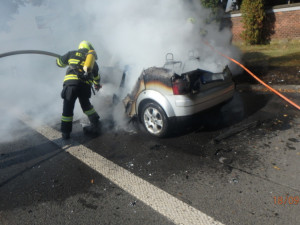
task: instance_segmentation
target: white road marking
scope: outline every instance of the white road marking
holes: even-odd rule
[[[175,224],[186,225],[223,225],[211,217],[191,206],[185,203],[148,182],[138,177],[132,173],[105,158],[73,140],[64,141],[61,137],[61,133],[54,129],[46,125],[39,124],[31,119],[28,115],[17,113],[15,113],[17,117],[27,125],[35,130],[49,140],[68,152],[73,156],[87,165],[102,175],[133,196],[146,204],[159,213],[164,216]]]

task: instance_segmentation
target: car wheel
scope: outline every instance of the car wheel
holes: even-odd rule
[[[163,137],[167,135],[167,134],[169,123],[168,119],[165,112],[164,111],[157,103],[155,103],[149,102],[151,103],[146,103],[142,109],[141,119],[146,130],[152,135],[159,137]]]

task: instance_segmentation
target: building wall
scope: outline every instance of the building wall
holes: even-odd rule
[[[270,40],[291,39],[300,39],[300,6],[296,5],[298,6],[277,9],[267,10],[267,19],[265,28],[265,32],[269,34]],[[232,40],[235,41],[242,41],[241,36],[240,36],[243,30],[242,18],[240,13],[236,13],[230,15],[226,17],[224,21],[226,25],[231,27],[233,35]]]

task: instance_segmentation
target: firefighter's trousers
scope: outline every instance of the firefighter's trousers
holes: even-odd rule
[[[71,133],[72,129],[73,115],[75,103],[78,97],[82,109],[84,113],[88,116],[89,119],[92,124],[98,123],[100,117],[94,109],[90,102],[89,98],[91,97],[91,90],[90,86],[84,83],[80,82],[79,84],[73,85],[64,84],[61,96],[64,99],[63,104],[63,110],[61,122],[61,129],[62,133]]]

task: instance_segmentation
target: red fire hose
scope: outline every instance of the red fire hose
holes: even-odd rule
[[[293,106],[299,110],[300,110],[300,106],[295,103],[270,86],[268,85],[260,79],[248,69],[243,65],[234,59],[224,54],[223,54],[217,50],[206,41],[204,43],[217,53],[222,56],[228,59],[236,64],[242,68],[248,73],[255,79],[260,83],[271,91],[273,92],[280,97]]]

